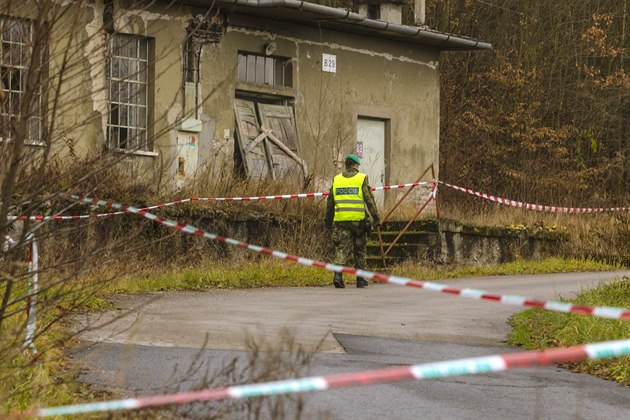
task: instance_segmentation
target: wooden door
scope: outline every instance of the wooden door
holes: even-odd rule
[[[265,149],[265,134],[261,132],[260,126],[256,114],[254,102],[237,99],[235,101],[236,127],[236,137],[237,143],[243,164],[246,177],[253,179],[264,179],[271,176],[269,156]]]
[[[258,108],[262,129],[268,136],[267,144],[273,170],[273,175],[274,179],[299,179],[303,180],[307,173],[306,165],[304,161],[300,156],[298,139],[295,121],[292,107],[287,106],[264,104],[258,104]]]

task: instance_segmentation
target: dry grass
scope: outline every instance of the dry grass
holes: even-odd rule
[[[457,220],[462,220],[469,224],[485,226],[520,227],[564,232],[566,236],[559,249],[559,255],[569,258],[592,258],[608,262],[630,266],[630,211],[620,212],[585,214],[572,214],[541,212],[510,207],[488,202],[475,198],[476,201],[440,201],[441,217]]]

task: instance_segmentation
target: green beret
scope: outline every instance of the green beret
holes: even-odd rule
[[[349,159],[355,163],[359,165],[361,164],[360,160],[356,155],[352,154],[348,154],[346,157],[346,159]]]

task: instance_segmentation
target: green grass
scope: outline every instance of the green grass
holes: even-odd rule
[[[156,272],[156,269],[139,269],[129,274],[120,275],[116,274],[129,267],[107,268],[107,272],[101,272],[91,275],[82,281],[89,282],[97,282],[101,285],[97,293],[90,298],[85,306],[87,310],[107,310],[112,308],[105,299],[114,294],[132,294],[159,291],[199,291],[216,288],[221,289],[239,289],[263,287],[301,287],[305,286],[318,287],[332,285],[332,273],[326,270],[299,265],[291,262],[260,256],[236,262],[218,262],[207,260],[193,266],[165,268]],[[394,267],[390,270],[391,274],[420,280],[453,279],[464,277],[519,274],[535,274],[582,271],[604,271],[618,268],[617,266],[588,260],[551,258],[540,261],[518,261],[497,265],[456,267],[430,265],[418,263],[407,263]],[[104,277],[112,279],[103,281]]]
[[[266,287],[322,286],[328,284],[332,274],[326,271],[316,269],[285,262],[276,261],[268,258],[252,261],[248,261],[233,265],[226,263],[214,263],[207,261],[200,265],[181,268],[170,268],[161,273],[140,275],[139,277],[131,276],[125,276],[113,282],[107,293],[137,293],[146,291],[185,290],[199,291],[213,288],[224,289],[240,289]]]
[[[15,300],[15,304],[9,306],[10,316],[5,317],[0,328],[0,417],[13,412],[25,410],[35,405],[58,405],[75,403],[79,400],[92,400],[92,394],[88,388],[76,380],[78,372],[75,368],[68,368],[70,361],[64,351],[64,346],[73,340],[71,332],[63,322],[58,322],[61,316],[68,313],[68,308],[77,302],[77,292],[62,285],[53,286],[39,291],[37,310],[37,335],[34,341],[38,352],[34,353],[31,349],[23,351],[22,346],[25,339],[25,326],[27,321],[26,300],[19,300],[28,293],[27,284],[23,275],[26,265],[17,263],[12,269],[16,274],[9,301]],[[6,282],[0,282],[0,295],[4,295]]]
[[[40,356],[41,360],[34,360],[32,356],[24,354],[17,355],[12,359],[10,368],[5,366],[2,370],[3,381],[0,387],[0,392],[5,398],[0,405],[0,413],[7,414],[12,411],[23,411],[35,403],[40,404],[51,404],[60,405],[73,403],[80,399],[89,399],[91,395],[88,389],[76,381],[74,371],[66,368],[66,364],[63,355],[56,353]]]
[[[474,277],[504,275],[535,274],[541,274],[571,272],[606,271],[618,269],[616,265],[589,260],[579,259],[566,259],[554,257],[539,261],[521,260],[495,265],[472,266],[432,266],[413,264],[402,264],[392,269],[393,274],[420,279],[453,279],[465,277]]]
[[[62,326],[58,324],[38,336],[35,342],[39,353],[36,354],[30,351],[22,352],[21,347],[23,336],[22,326],[25,321],[25,316],[21,314],[5,320],[0,331],[0,340],[4,349],[0,358],[0,417],[18,411],[23,411],[33,406],[70,404],[92,399],[92,394],[88,387],[80,383],[76,379],[78,372],[75,368],[69,368],[69,360],[65,354],[63,346],[68,344],[71,338]],[[59,311],[40,311],[38,319],[38,326],[47,325]],[[16,336],[19,341],[13,346],[9,345]],[[14,330],[21,333],[14,335]]]
[[[626,320],[613,320],[575,314],[567,314],[548,311],[541,309],[532,309],[514,315],[510,321],[513,328],[507,340],[510,344],[522,346],[528,349],[541,349],[553,347],[563,347],[582,344],[630,338],[630,322]],[[576,297],[568,301],[578,304],[590,306],[608,306],[630,308],[630,278],[625,277],[607,284],[603,283],[592,289],[584,290]],[[626,385],[630,385],[630,356],[598,361],[586,361],[569,365],[572,370],[592,374],[619,382]]]

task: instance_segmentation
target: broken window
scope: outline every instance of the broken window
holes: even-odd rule
[[[2,97],[0,113],[0,137],[8,139],[14,136],[20,120],[22,111],[26,109],[28,121],[25,134],[25,140],[36,142],[42,141],[41,83],[37,83],[30,103],[24,107],[22,103],[26,92],[29,72],[38,69],[30,69],[32,60],[33,42],[33,22],[29,20],[0,16],[0,31],[1,41],[0,64],[0,80],[2,84]]]
[[[370,19],[380,19],[381,15],[380,4],[368,4],[367,9],[367,17]]]
[[[288,87],[292,87],[292,60],[288,58],[276,57],[240,52],[238,55],[238,81],[261,85]]]
[[[108,143],[111,148],[120,149],[148,151],[152,149],[148,139],[149,101],[149,60],[151,43],[151,39],[138,36],[122,34],[115,34],[110,37],[109,48],[110,55],[108,76],[109,84],[109,102]]]
[[[235,102],[236,122],[237,158],[235,162],[243,167],[238,169],[247,177],[253,179],[261,179],[270,178],[274,180],[305,180],[308,170],[306,164],[300,155],[298,138],[292,106],[258,103],[238,98]]]

